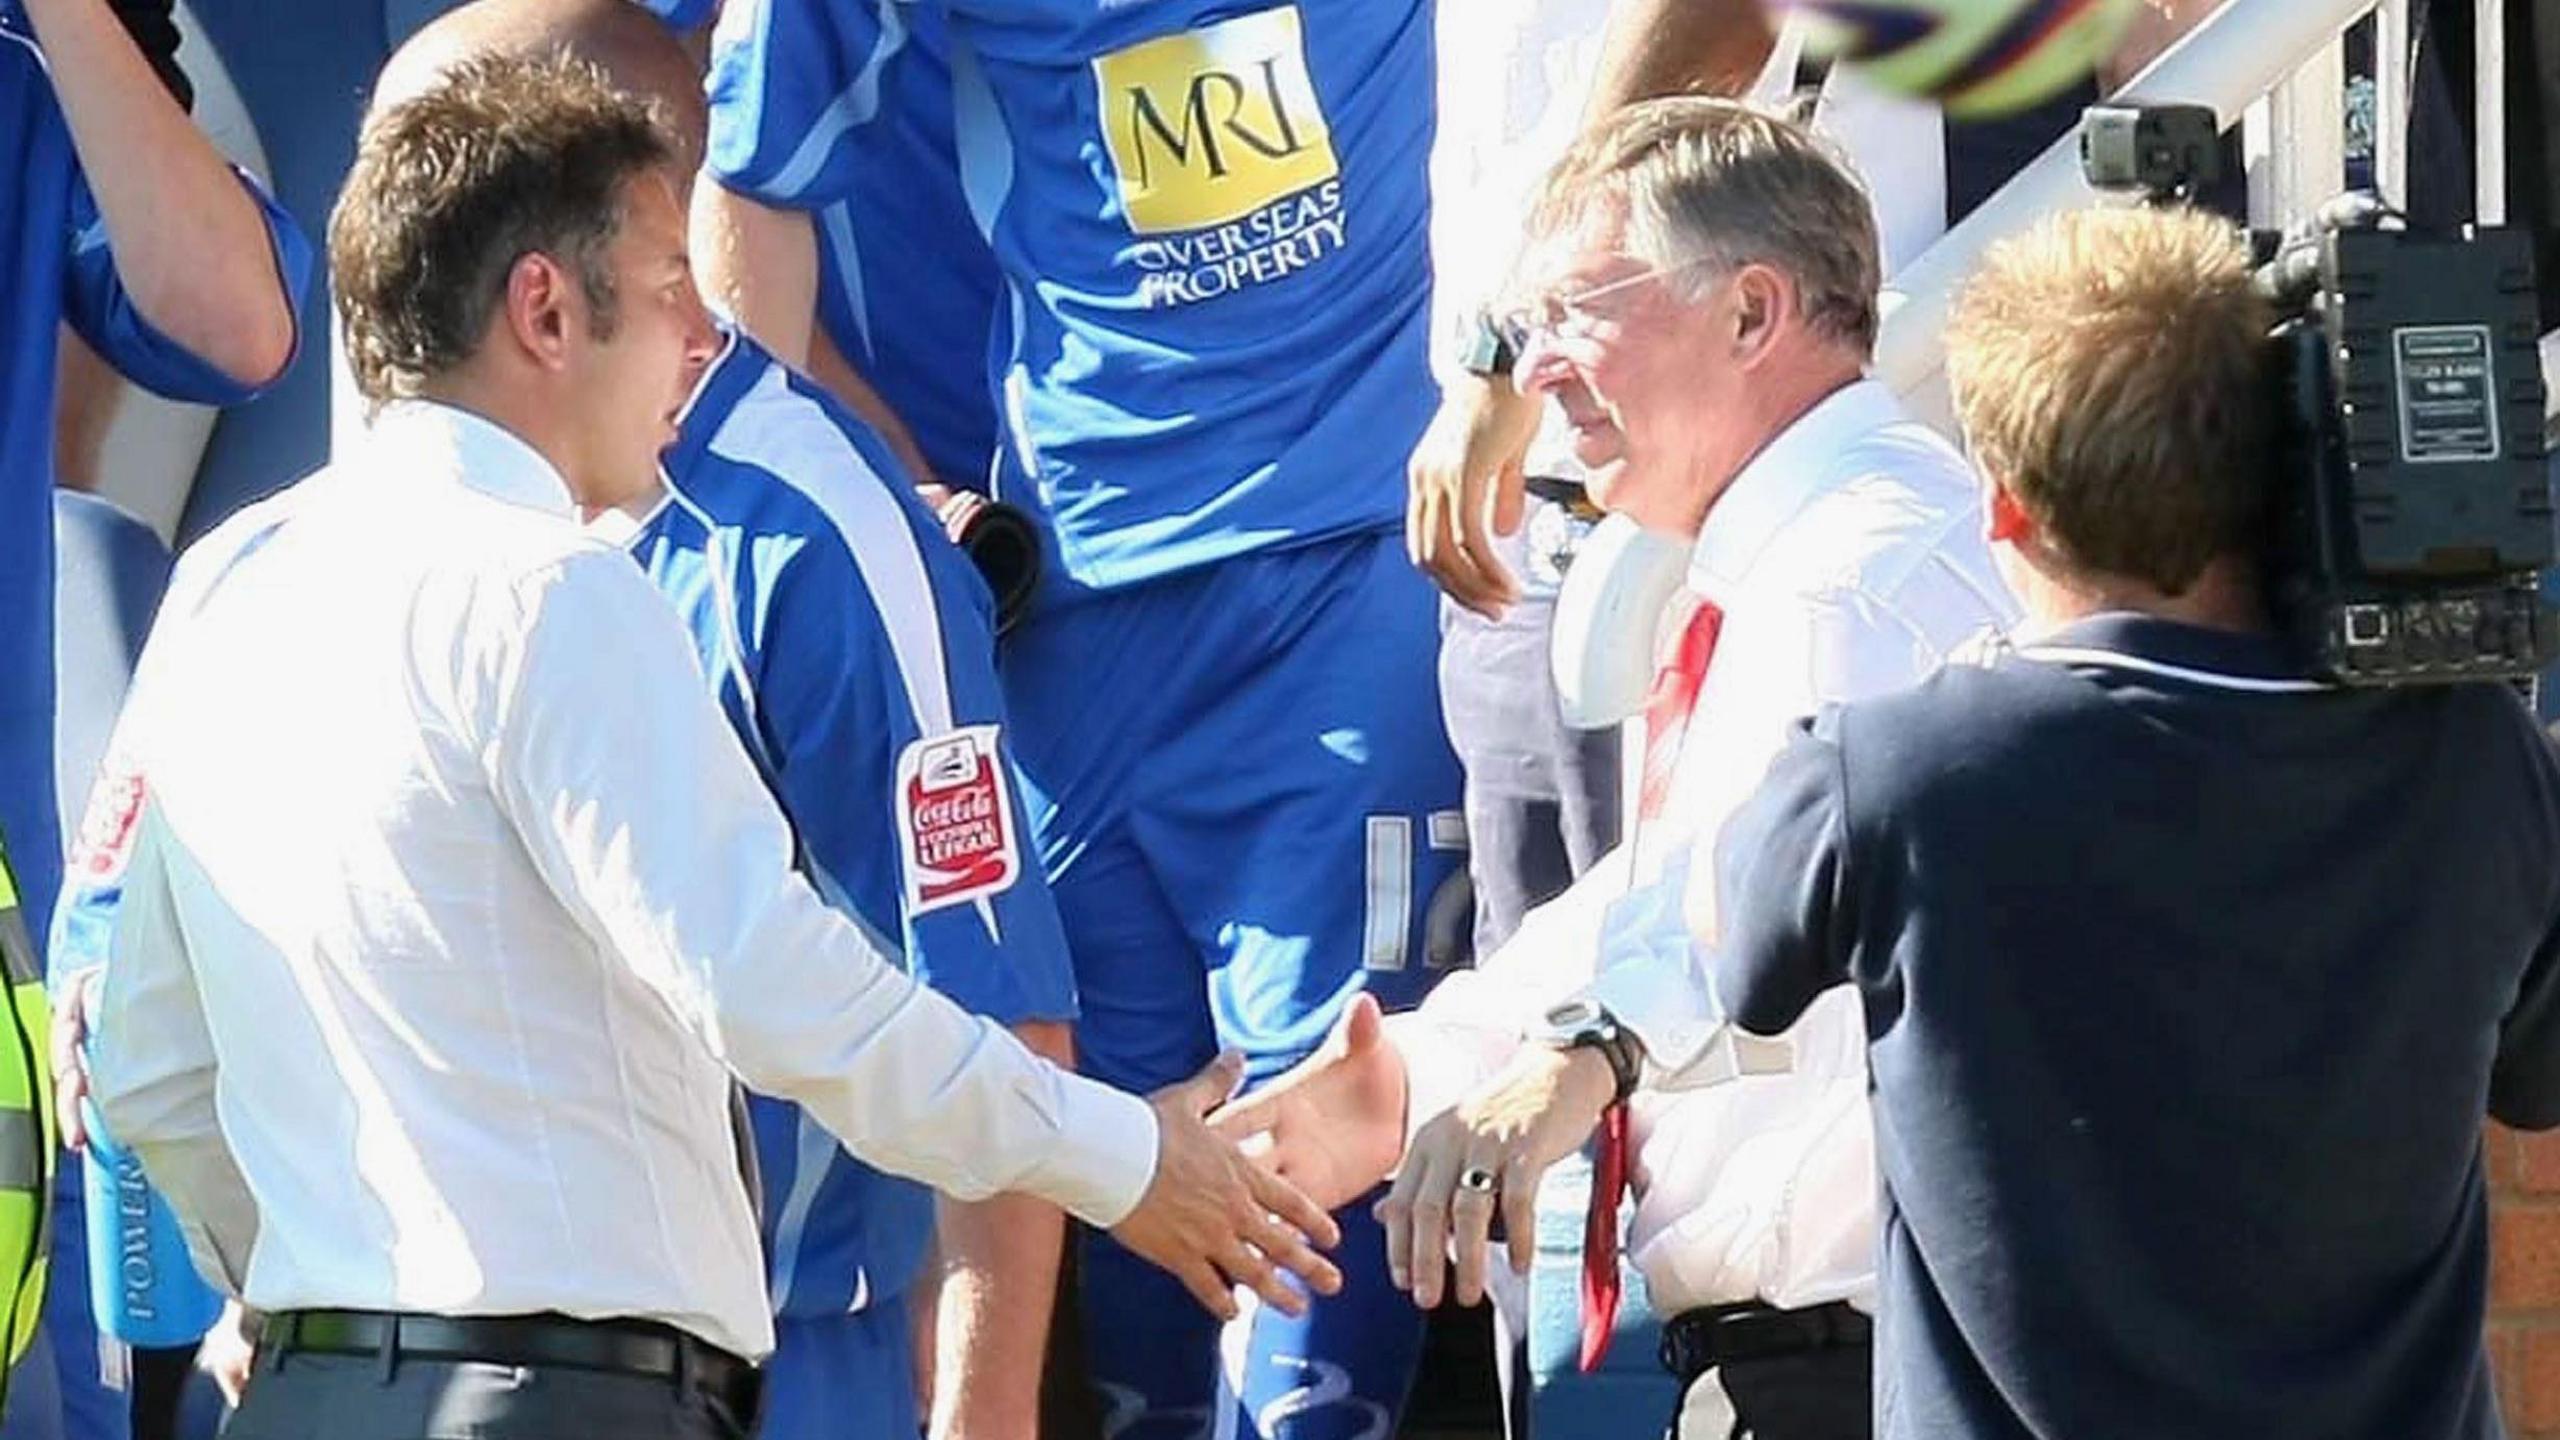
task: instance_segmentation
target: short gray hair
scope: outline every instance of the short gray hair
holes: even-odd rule
[[[1752,262],[1769,265],[1795,280],[1801,315],[1815,331],[1868,355],[1876,340],[1881,269],[1875,219],[1864,186],[1834,149],[1803,124],[1744,103],[1703,97],[1676,97],[1633,104],[1603,121],[1569,151],[1550,174],[1530,220],[1534,234],[1556,235],[1615,205],[1624,205],[1630,245],[1642,259],[1666,268],[1688,264],[1726,274]],[[1691,275],[1687,294],[1700,293],[1703,281]]]

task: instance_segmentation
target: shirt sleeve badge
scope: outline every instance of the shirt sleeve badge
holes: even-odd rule
[[[904,854],[908,909],[915,914],[986,899],[1010,889],[1020,872],[1021,862],[1005,764],[998,746],[999,726],[969,726],[920,739],[906,747],[899,757],[897,792],[899,833]]]
[[[147,792],[140,769],[127,756],[111,754],[102,767],[100,777],[93,789],[72,848],[70,870],[74,880],[91,885],[109,885],[121,878],[131,854]]]

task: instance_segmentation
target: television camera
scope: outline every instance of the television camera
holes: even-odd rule
[[[2268,582],[2277,618],[2316,674],[2345,686],[2374,686],[2531,678],[2560,656],[2560,620],[2542,597],[2543,574],[2554,563],[2554,514],[2546,457],[2531,238],[2523,229],[2467,225],[2451,233],[2420,233],[2368,193],[2349,193],[2286,233],[2253,233],[2258,285],[2281,317],[2269,338],[2268,380],[2282,470],[2269,523]],[[2094,188],[2139,194],[2151,203],[2182,202],[2221,178],[2221,149],[2214,114],[2202,106],[2094,106],[2081,126],[2082,170]]]

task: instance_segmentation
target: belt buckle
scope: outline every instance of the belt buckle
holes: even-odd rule
[[[1662,1367],[1686,1385],[1717,1362],[1710,1332],[1712,1321],[1699,1311],[1690,1311],[1670,1318],[1662,1326],[1657,1344],[1658,1359]]]
[[[1702,1307],[1679,1316],[1675,1322],[1687,1335],[1681,1343],[1683,1356],[1693,1364],[1693,1374],[1739,1361],[1749,1361],[1794,1351],[1798,1334],[1792,1326],[1804,1316],[1799,1312],[1784,1311],[1757,1300]],[[1666,1337],[1673,1327],[1666,1326]]]

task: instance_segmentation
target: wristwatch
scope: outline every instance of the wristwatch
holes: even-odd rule
[[[1622,1102],[1632,1093],[1640,1077],[1643,1057],[1642,1043],[1597,1001],[1578,997],[1549,1008],[1531,1038],[1558,1050],[1590,1048],[1599,1051],[1610,1066],[1615,1086],[1612,1103]]]
[[[1464,372],[1485,378],[1507,378],[1512,375],[1517,358],[1517,351],[1489,311],[1478,311],[1462,320],[1459,327],[1457,363]]]

